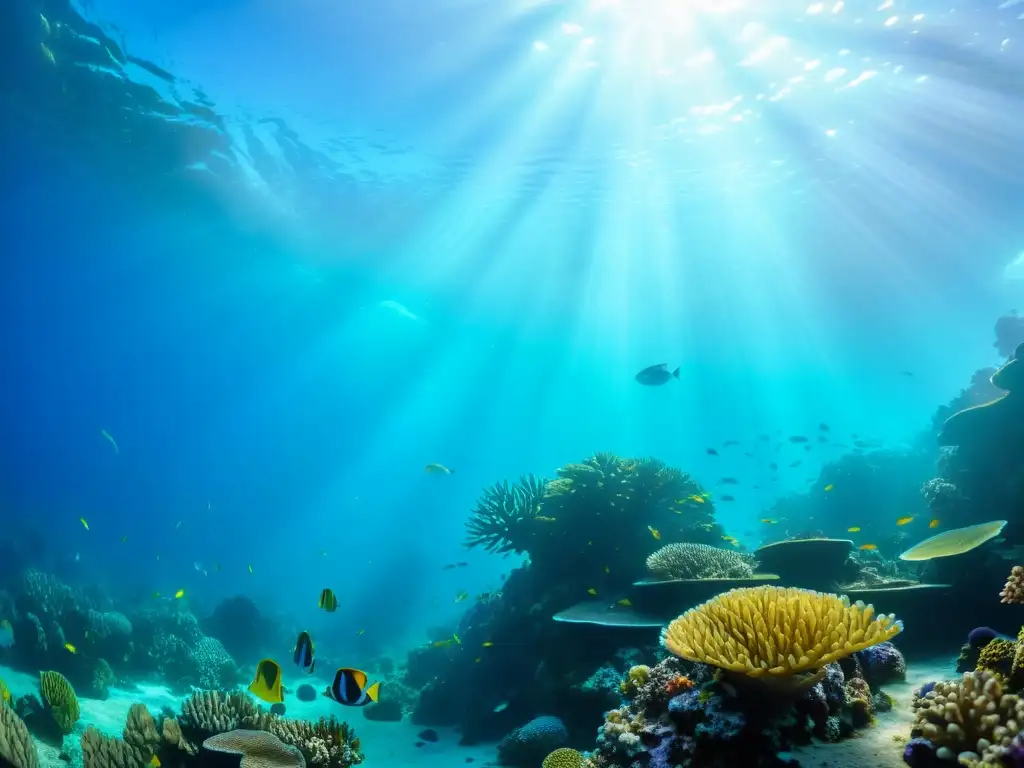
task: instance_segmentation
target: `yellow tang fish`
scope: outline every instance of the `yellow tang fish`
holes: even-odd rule
[[[175,599],[181,599],[185,594],[185,590],[183,589],[178,589],[180,590],[176,591],[174,595]]]
[[[941,523],[940,519],[937,518],[932,520],[929,523],[929,528],[933,529],[938,527]]]
[[[655,540],[661,540],[661,532],[657,529],[649,525],[648,524],[648,529]]]
[[[834,484],[831,484],[831,483],[824,486],[824,490],[825,492],[829,492],[834,489]]]
[[[587,591],[588,594],[592,596],[596,596],[598,591],[594,588],[589,588]]]
[[[868,543],[870,544],[864,544],[859,547],[860,550],[867,551],[873,551],[878,549],[877,545]]]
[[[617,605],[624,607],[633,607],[631,602],[628,598],[624,598],[617,601]]]
[[[87,521],[84,517],[80,517],[79,519],[81,524],[87,531],[90,530],[89,525]]]
[[[64,647],[68,651],[73,654],[77,654],[77,649],[73,644],[69,643],[65,643]]]
[[[902,526],[907,524],[914,520],[914,516],[906,516],[900,518],[896,520],[896,526]]]
[[[861,527],[857,526],[852,526],[847,529],[847,532],[854,533],[860,532],[861,531]]]

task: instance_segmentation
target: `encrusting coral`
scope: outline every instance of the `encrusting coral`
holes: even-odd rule
[[[673,621],[662,633],[663,645],[675,655],[750,677],[771,676],[785,677],[821,669],[826,665],[865,648],[890,639],[902,630],[902,623],[890,615],[875,616],[872,606],[858,602],[852,605],[847,597],[801,589],[763,586],[730,590],[688,611]]]
[[[1000,594],[1001,602],[1007,604],[1024,604],[1024,566],[1013,566],[1003,589]]]
[[[40,673],[40,692],[43,702],[50,710],[57,725],[63,734],[70,734],[80,715],[80,709],[74,689],[65,677],[56,671],[45,671]]]
[[[965,672],[961,680],[937,683],[913,701],[915,720],[912,731],[913,738],[923,737],[935,747],[934,756],[940,760],[989,768],[1005,765],[1001,759],[1013,743],[1024,721],[1024,702],[1018,696],[1006,692],[998,675],[992,671]]]
[[[646,561],[647,570],[655,577],[665,579],[743,578],[753,575],[752,558],[748,555],[702,544],[686,543],[673,543],[660,548],[649,556]]]
[[[0,701],[0,764],[17,768],[38,768],[38,759],[35,747],[27,728],[11,707]]]
[[[305,768],[306,762],[300,750],[293,746],[284,743],[272,733],[250,730],[235,730],[209,737],[202,746],[209,750],[241,756],[239,768]]]

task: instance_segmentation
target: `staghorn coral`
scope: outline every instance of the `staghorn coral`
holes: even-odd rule
[[[662,642],[670,652],[685,659],[702,662],[750,677],[770,676],[785,677],[822,668],[829,663],[891,638],[902,630],[902,623],[890,615],[874,616],[873,608],[860,602],[852,605],[846,597],[800,589],[763,586],[730,590],[685,613],[673,621],[662,633]]]
[[[56,671],[45,671],[40,673],[40,692],[43,702],[49,709],[57,725],[64,734],[70,734],[80,715],[80,709],[74,689],[65,677]]]
[[[936,747],[935,758],[994,768],[1002,765],[1001,756],[1010,748],[1024,721],[1024,702],[1015,695],[1006,693],[998,675],[992,671],[966,672],[961,680],[936,683],[931,690],[913,701],[915,719],[911,733],[913,738],[923,737]]]
[[[0,764],[17,768],[38,768],[38,758],[34,744],[27,728],[12,708],[0,702]]]
[[[323,768],[345,768],[362,763],[363,757],[360,751],[360,742],[348,724],[339,721],[333,717],[321,718],[314,723],[306,721],[272,718],[267,724],[266,730],[274,734],[283,742],[299,749],[308,763]]]
[[[660,548],[649,556],[646,561],[646,566],[649,573],[657,578],[665,579],[744,578],[753,575],[752,558],[748,555],[702,544],[684,543],[673,543]]]
[[[583,768],[584,762],[583,755],[577,750],[570,748],[559,748],[549,754],[543,761],[541,768]]]
[[[1024,566],[1013,566],[1003,589],[1000,594],[1001,602],[1007,604],[1024,604]]]
[[[228,732],[215,735],[203,741],[203,748],[217,752],[224,752],[241,756],[240,768],[306,768],[304,756],[296,747],[285,744],[273,734],[264,731],[252,730],[233,730]]]
[[[521,553],[527,550],[530,543],[530,530],[539,512],[547,482],[531,474],[520,477],[518,482],[510,486],[507,480],[499,482],[484,491],[466,525],[468,534],[465,544],[468,548],[483,546],[488,552],[503,553],[513,552]]]

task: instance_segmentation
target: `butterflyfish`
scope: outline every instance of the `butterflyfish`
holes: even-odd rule
[[[623,607],[628,608],[633,606],[631,602],[628,598],[624,598],[617,601],[617,605]]]
[[[592,596],[596,596],[598,591],[594,588],[592,587],[587,589],[587,593]]]
[[[439,463],[430,463],[425,466],[424,471],[428,474],[451,475],[455,471]]]
[[[304,631],[299,633],[293,654],[294,663],[308,674],[314,673],[315,664],[315,651],[313,642],[308,632]]]
[[[283,696],[281,674],[281,668],[276,662],[270,659],[262,659],[257,666],[255,677],[248,687],[249,691],[262,700],[271,704],[283,702]]]
[[[337,598],[331,589],[326,588],[321,591],[318,601],[318,607],[327,612],[334,612],[337,608]]]
[[[360,707],[379,701],[380,683],[376,682],[368,686],[368,678],[365,672],[350,668],[339,668],[336,672],[332,683],[325,691],[323,695],[345,706],[353,706]]]

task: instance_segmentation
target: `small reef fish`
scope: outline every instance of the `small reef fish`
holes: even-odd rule
[[[911,516],[905,516],[897,519],[895,524],[898,526],[903,526],[913,521],[915,517]]]
[[[819,424],[819,430],[823,432],[829,432],[830,430],[830,426],[823,422]]]
[[[661,531],[649,525],[647,527],[650,532],[652,536],[656,541],[661,539]]]
[[[315,667],[315,651],[313,642],[308,632],[302,631],[298,636],[293,653],[293,659],[295,664],[307,674],[313,674]]]
[[[248,564],[248,571],[251,575],[253,572],[253,568],[252,564]]]
[[[847,528],[847,532],[854,533],[856,533],[861,531],[861,527],[857,526],[852,526]]]
[[[466,591],[461,591],[454,598],[453,602],[458,603],[464,601],[469,598],[469,593]]]
[[[940,519],[936,518],[936,519],[931,520],[928,527],[932,529],[937,528],[941,523]]]
[[[597,591],[595,588],[591,587],[592,588],[588,588],[587,593],[592,596],[596,596],[597,595]]]
[[[180,589],[176,591],[174,595],[175,599],[179,599],[183,598],[185,594],[185,590],[184,589]]]
[[[506,710],[508,706],[508,701],[501,703],[494,707],[493,712],[498,713],[502,712]]]
[[[686,501],[691,501],[695,503],[701,504],[705,504],[705,498],[702,496],[697,494],[693,494],[687,497]]]
[[[720,538],[725,541],[729,543],[734,546],[739,546],[739,541],[736,537],[728,535],[724,535]]]
[[[778,521],[770,518],[764,518],[760,521],[765,524],[777,524]]]
[[[673,371],[670,372],[667,363],[662,363],[645,368],[635,375],[635,380],[642,385],[649,386],[657,386],[664,385],[674,378],[679,380],[680,370],[678,367]]]
[[[10,649],[15,643],[15,639],[13,627],[9,621],[5,620],[0,621],[0,649]]]
[[[720,480],[721,483],[727,485],[738,485],[739,481],[735,478],[727,477]]]
[[[77,650],[76,646],[70,643],[65,643],[64,648],[72,654],[76,654]]]
[[[727,440],[723,443],[723,447],[727,447],[736,446],[740,445],[740,442],[736,440],[731,439]]]
[[[450,570],[458,568],[467,567],[469,562],[461,561],[459,562],[447,564],[442,567],[442,570]]]
[[[719,456],[719,454],[717,450],[713,448],[707,448],[706,450],[706,454],[710,456],[715,456],[715,457]]]
[[[193,565],[194,565],[194,569],[198,572],[202,573],[204,576],[208,576],[208,572],[203,566],[201,562],[196,561]]]
[[[119,448],[117,443],[113,437],[104,429],[100,430],[102,436],[110,443],[115,453],[115,454],[119,454]]]
[[[553,523],[557,521],[557,518],[553,517],[539,515],[534,518],[535,521],[547,523]]]
[[[628,598],[624,598],[617,601],[616,605],[628,608],[633,607],[631,602]]]
[[[281,673],[281,668],[276,662],[270,659],[263,659],[258,663],[254,679],[247,688],[254,695],[264,701],[273,704],[283,702],[283,697]]]
[[[486,641],[482,643],[482,647],[487,648],[491,647],[494,645],[493,641]]]
[[[833,490],[834,486],[835,485],[830,483],[830,484],[825,485],[823,490],[826,492],[829,492]]]
[[[861,545],[858,549],[864,551],[874,551],[878,549],[877,545],[869,543]]]
[[[327,612],[332,612],[336,611],[338,603],[335,595],[331,589],[325,588],[320,593],[318,601],[318,607]]]
[[[151,758],[148,763],[153,768],[161,768],[161,763],[158,757],[154,754]]]
[[[788,438],[789,442],[795,444],[807,443],[809,440],[808,438],[802,435],[793,435]]]
[[[153,592],[152,596],[154,599],[158,599],[161,597],[161,593],[158,591],[154,591],[156,592]]]
[[[606,565],[603,568],[603,570],[606,575],[611,573],[611,571],[610,566]]]
[[[376,682],[368,686],[368,677],[365,672],[350,668],[339,668],[336,672],[332,683],[325,691],[323,695],[342,705],[360,707],[379,701],[380,683]]]
[[[121,540],[122,543],[126,543],[128,539],[128,536],[126,535],[122,537]]]
[[[431,463],[426,465],[424,471],[428,474],[451,475],[455,471],[439,463]]]
[[[80,517],[79,520],[83,527],[88,531],[90,530],[89,525],[87,521],[84,517]]]
[[[801,465],[802,461],[801,460],[797,460],[792,462],[788,465],[792,468],[794,468]]]
[[[725,494],[724,494],[719,498],[724,502],[730,502],[735,501],[735,497],[731,495]]]
[[[778,469],[778,467],[777,463],[771,463],[768,468],[774,471]]]

